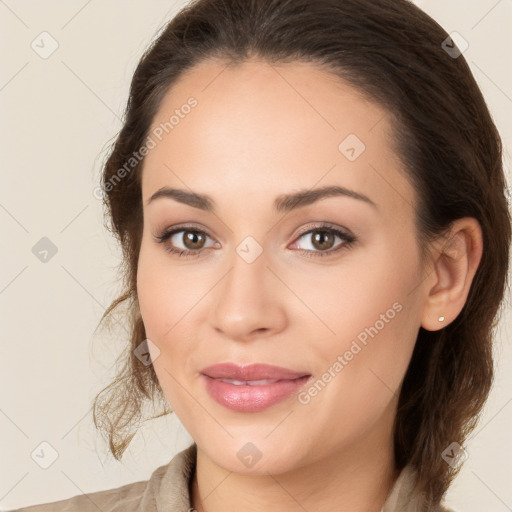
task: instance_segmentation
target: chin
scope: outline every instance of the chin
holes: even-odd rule
[[[221,444],[208,441],[207,446],[213,446],[213,451],[205,450],[206,455],[217,465],[227,470],[238,474],[251,475],[263,475],[284,473],[304,465],[299,448],[279,438],[265,440],[265,436],[255,437],[244,436],[240,438],[231,439]]]

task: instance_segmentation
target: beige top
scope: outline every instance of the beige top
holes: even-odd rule
[[[192,478],[195,470],[197,445],[194,443],[186,449],[176,454],[168,464],[161,466],[155,470],[147,481],[136,482],[113,489],[75,496],[71,498],[55,502],[25,507],[10,512],[166,512],[193,512],[191,504],[190,487]],[[399,475],[383,507],[381,512],[456,512],[443,506],[427,511],[420,496],[411,497],[410,492],[413,481],[413,473],[410,467],[405,467]]]

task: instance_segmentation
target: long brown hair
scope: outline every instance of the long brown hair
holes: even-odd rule
[[[142,230],[141,160],[133,156],[143,145],[163,96],[186,70],[211,57],[235,64],[256,55],[270,63],[313,62],[348,82],[373,101],[386,108],[393,117],[393,143],[417,194],[416,225],[423,256],[430,242],[447,231],[452,221],[465,216],[475,217],[482,227],[484,251],[466,302],[459,316],[443,329],[433,332],[420,328],[412,359],[403,381],[394,428],[394,453],[398,470],[410,463],[417,472],[416,491],[424,493],[429,503],[438,504],[461,467],[450,467],[440,455],[453,441],[462,446],[475,427],[493,381],[492,342],[507,281],[511,228],[502,163],[501,139],[481,93],[463,56],[446,51],[447,32],[432,19],[408,0],[199,0],[189,3],[164,28],[142,57],[132,79],[123,127],[111,147],[102,174],[103,198],[110,229],[120,242],[123,254],[124,293],[111,304],[100,321],[101,326],[123,302],[127,307],[131,333],[117,378],[99,393],[94,402],[94,420],[97,428],[106,434],[112,454],[119,460],[139,427],[145,403],[159,398],[162,408],[159,415],[170,413],[152,365],[144,365],[134,351],[146,337],[137,301],[136,277]]]

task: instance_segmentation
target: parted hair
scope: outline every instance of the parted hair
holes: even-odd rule
[[[104,325],[121,305],[126,305],[123,322],[128,321],[129,335],[114,380],[96,395],[93,409],[95,426],[105,435],[114,458],[120,459],[144,419],[143,406],[158,401],[161,408],[152,418],[171,413],[152,365],[144,365],[134,351],[147,338],[137,299],[136,277],[143,225],[141,181],[143,158],[121,179],[113,180],[144,143],[163,98],[185,71],[208,59],[217,59],[234,66],[254,56],[269,63],[311,62],[345,81],[391,114],[393,148],[403,164],[416,193],[415,222],[423,260],[432,241],[442,239],[454,220],[467,216],[477,218],[483,233],[483,254],[462,311],[450,324],[435,332],[420,327],[414,350],[401,387],[394,427],[394,451],[397,470],[410,464],[416,471],[415,492],[423,493],[432,506],[439,504],[461,465],[448,465],[441,455],[454,441],[462,447],[476,426],[494,380],[493,340],[507,290],[511,223],[503,165],[501,139],[481,92],[465,60],[443,27],[408,0],[196,0],[189,3],[160,30],[139,61],[133,76],[121,130],[111,144],[102,169],[101,183],[106,227],[117,238],[122,250],[123,293],[108,306],[97,327]]]

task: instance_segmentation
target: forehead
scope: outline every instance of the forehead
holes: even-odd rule
[[[359,91],[337,77],[310,63],[293,63],[274,66],[259,60],[252,60],[236,66],[220,61],[208,60],[190,69],[168,90],[152,123],[150,134],[156,144],[145,158],[142,183],[144,202],[157,189],[166,185],[175,185],[215,196],[223,190],[269,194],[269,205],[274,196],[294,188],[311,188],[317,183],[321,185],[337,184],[379,196],[383,202],[396,203],[397,195],[412,205],[413,190],[401,171],[401,163],[392,148],[392,134],[389,112],[365,98]]]

